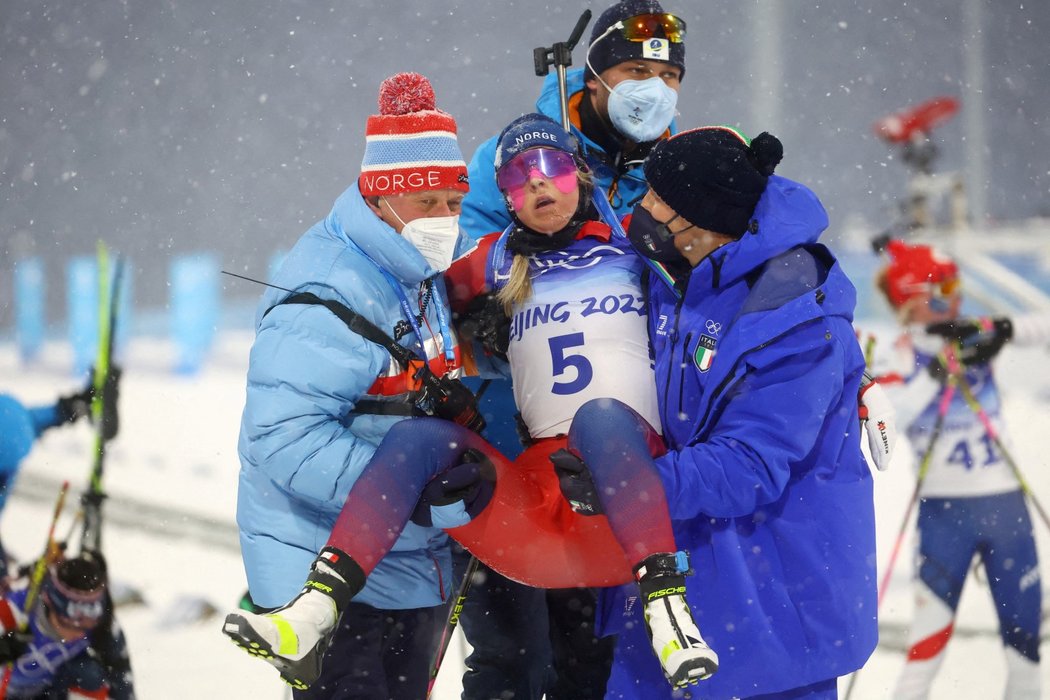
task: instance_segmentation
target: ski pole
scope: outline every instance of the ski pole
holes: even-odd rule
[[[919,495],[930,465],[935,447],[942,431],[950,404],[955,392],[955,379],[953,375],[949,375],[938,405],[937,417],[928,443],[920,462],[916,482],[899,529],[878,591],[876,613],[880,610],[903,542],[912,513],[919,499]],[[862,669],[858,669],[850,677],[844,696],[844,700],[849,700],[854,690],[856,679]]]
[[[58,520],[61,514],[69,488],[69,481],[64,481],[59,493],[51,520],[44,552],[42,556],[35,562],[25,600],[26,619],[21,631],[25,631],[28,627],[31,614],[42,586],[47,567],[54,555],[55,542],[54,536]]]
[[[95,368],[94,389],[91,405],[91,410],[96,429],[92,466],[87,489],[81,496],[83,523],[80,546],[82,551],[101,551],[101,507],[105,495],[102,486],[107,437],[106,414],[116,415],[117,406],[105,406],[107,384],[114,381],[112,362],[117,319],[124,268],[124,260],[117,256],[111,280],[108,251],[103,241],[98,242],[99,290],[99,345]]]
[[[870,369],[872,367],[874,359],[874,351],[877,340],[875,335],[869,334],[865,341],[863,353],[866,366]]]
[[[1044,524],[1050,529],[1050,519],[1047,512],[1032,490],[1016,462],[1003,443],[999,432],[995,427],[987,413],[974,394],[961,367],[956,364],[949,367],[949,371],[957,374],[963,397],[970,409],[976,414],[987,434],[1010,468],[1018,482],[1024,495],[1028,498]]]
[[[894,544],[880,587],[877,603],[877,607],[881,607],[889,582],[898,555],[905,535],[912,511],[919,499],[919,494],[929,469],[935,447],[942,432],[949,406],[956,390],[956,379],[950,374],[938,405],[938,411],[936,421],[931,434],[930,440],[922,457],[918,471],[917,480]]]
[[[18,632],[24,633],[28,631],[33,610],[47,572],[47,567],[54,555],[55,545],[54,535],[60,515],[62,511],[69,488],[69,481],[64,481],[59,493],[49,527],[47,540],[43,554],[34,564],[24,604],[25,619],[17,628]],[[13,660],[4,664],[3,672],[0,676],[0,698],[6,697],[6,690],[12,674],[15,662]]]
[[[465,601],[475,575],[480,565],[480,560],[472,554],[455,599],[451,603],[449,613],[432,663],[426,698],[430,700],[444,658],[455,630],[458,625]]]

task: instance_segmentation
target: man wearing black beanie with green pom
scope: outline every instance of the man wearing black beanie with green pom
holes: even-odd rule
[[[877,643],[875,537],[872,478],[861,449],[857,398],[865,363],[851,323],[856,291],[829,250],[816,241],[829,222],[823,207],[810,189],[772,173],[784,154],[780,141],[765,133],[751,141],[732,128],[705,127],[681,133],[657,144],[644,165],[650,189],[628,223],[628,234],[641,254],[669,265],[673,282],[651,277],[649,296],[649,328],[666,453],[653,459],[666,493],[677,544],[687,550],[695,574],[685,595],[693,615],[720,660],[719,671],[703,683],[704,699],[831,700],[837,697],[836,679],[861,667]],[[602,590],[598,631],[619,635],[606,698],[641,700],[673,697],[648,641],[633,589]],[[602,399],[605,424],[624,436],[638,416],[621,403]]]

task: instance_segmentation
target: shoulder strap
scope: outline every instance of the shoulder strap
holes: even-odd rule
[[[320,305],[328,309],[348,326],[353,331],[366,339],[387,349],[396,361],[404,367],[408,367],[409,363],[414,360],[419,360],[411,350],[399,344],[375,325],[359,314],[340,302],[333,300],[323,299],[310,292],[299,292],[293,294],[266,310],[264,316],[278,305],[293,304]]]
[[[447,377],[437,377],[431,370],[426,360],[417,356],[409,349],[399,344],[363,316],[337,301],[323,299],[310,292],[297,292],[269,308],[263,316],[278,305],[289,304],[321,305],[327,308],[341,320],[354,332],[388,350],[393,358],[407,370],[412,371],[413,378],[420,381],[423,388],[419,403],[432,406],[433,415],[455,422],[479,433],[484,429],[485,422],[477,406],[477,398],[460,380]]]

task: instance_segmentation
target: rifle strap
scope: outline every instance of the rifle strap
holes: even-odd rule
[[[374,324],[345,305],[335,300],[323,299],[310,292],[296,292],[268,309],[263,316],[278,305],[293,304],[320,305],[328,309],[341,320],[354,332],[368,340],[383,347],[388,350],[394,359],[407,368],[409,360],[418,359],[412,351],[398,343]]]

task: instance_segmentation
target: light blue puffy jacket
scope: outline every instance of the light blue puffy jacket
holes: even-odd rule
[[[258,307],[238,449],[241,463],[237,511],[243,557],[252,599],[260,606],[276,608],[297,594],[318,551],[324,546],[347,495],[388,429],[403,416],[355,412],[359,400],[394,401],[398,396],[391,388],[386,395],[367,394],[379,378],[402,373],[385,349],[355,334],[325,306],[281,303],[290,293],[268,287]],[[419,312],[419,283],[437,275],[415,248],[372,213],[354,184],[338,198],[330,214],[307,231],[289,253],[272,283],[285,289],[335,300],[357,312],[393,337],[395,324],[405,319],[394,283],[398,284],[414,314]],[[447,537],[442,531],[409,523],[390,552],[371,574],[355,601],[383,609],[407,609],[439,605],[447,596],[452,569]],[[439,305],[449,316],[444,288],[439,275],[425,317],[436,334],[440,326]],[[474,247],[465,235],[459,241],[456,258]],[[398,342],[419,348],[411,330]],[[421,324],[425,340],[429,340],[428,324]],[[389,280],[379,268],[387,270],[396,282]]]

